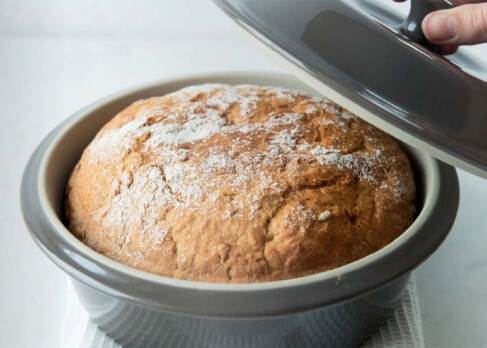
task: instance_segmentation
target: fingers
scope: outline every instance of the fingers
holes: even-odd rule
[[[430,14],[423,20],[422,27],[425,35],[430,42],[442,46],[455,46],[469,44],[475,44],[487,42],[487,3],[480,3],[478,4],[467,4],[451,9],[438,11]],[[467,0],[456,0],[465,2]]]

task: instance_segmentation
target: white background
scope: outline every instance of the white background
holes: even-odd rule
[[[66,299],[66,275],[44,256],[34,244],[23,224],[19,206],[19,186],[23,167],[34,148],[49,131],[68,116],[89,103],[115,91],[152,80],[199,72],[240,70],[283,71],[243,38],[231,22],[208,0],[71,1],[57,0],[35,1],[0,0],[0,280],[0,347],[57,347],[61,333]],[[487,182],[460,171],[462,196],[459,214],[451,235],[437,253],[416,271],[426,346],[487,346]],[[478,46],[474,51],[487,57],[487,48]],[[407,5],[378,0],[402,8]]]

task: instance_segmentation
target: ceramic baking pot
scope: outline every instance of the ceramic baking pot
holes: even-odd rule
[[[94,322],[111,337],[128,346],[219,346],[308,347],[329,346],[353,346],[361,343],[390,316],[398,305],[411,271],[432,254],[447,235],[455,219],[459,201],[459,188],[455,169],[407,145],[402,145],[412,163],[418,187],[418,217],[408,230],[384,248],[362,259],[336,269],[300,278],[255,284],[215,284],[174,279],[143,272],[115,262],[90,249],[72,235],[65,226],[63,219],[63,204],[66,182],[81,153],[102,126],[119,111],[138,99],[163,95],[189,85],[215,82],[233,84],[254,84],[279,86],[314,93],[306,85],[294,78],[286,75],[264,73],[227,73],[195,76],[156,82],[114,95],[92,104],[66,120],[50,133],[35,151],[28,163],[23,176],[21,192],[21,203],[25,221],[34,240],[45,254],[71,277],[78,297]]]

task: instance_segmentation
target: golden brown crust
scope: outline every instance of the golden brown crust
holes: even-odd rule
[[[390,137],[327,100],[277,88],[249,86],[213,85],[188,87],[170,95],[135,102],[105,125],[85,151],[72,174],[67,187],[66,208],[70,231],[93,249],[117,261],[141,270],[177,278],[210,282],[258,282],[298,277],[338,267],[377,251],[399,236],[414,220],[415,185],[408,158]]]

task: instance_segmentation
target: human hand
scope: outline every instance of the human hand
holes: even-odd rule
[[[426,37],[430,42],[439,46],[442,54],[452,54],[457,50],[459,45],[469,45],[483,43],[487,42],[487,0],[452,0],[452,3],[457,6],[451,9],[436,11],[430,14],[423,20],[422,27],[424,33]],[[401,2],[406,0],[396,0],[394,1]]]

